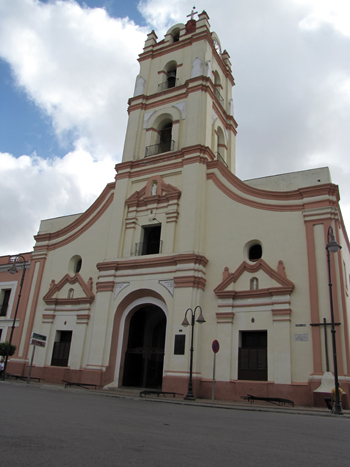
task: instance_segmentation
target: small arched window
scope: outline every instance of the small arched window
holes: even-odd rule
[[[249,252],[248,257],[249,257],[249,261],[254,262],[258,261],[262,256],[262,248],[260,244],[254,244],[249,248]]]
[[[180,33],[180,29],[176,29],[174,30],[173,30],[171,34],[173,39],[173,42],[177,42],[179,41]]]
[[[82,265],[82,260],[81,256],[77,255],[74,255],[70,260],[68,266],[68,270],[69,274],[75,274],[79,272],[80,272]]]
[[[159,149],[159,153],[166,152],[172,150],[172,122],[165,124],[159,132],[160,136]]]
[[[217,149],[216,153],[217,159],[221,161],[226,167],[228,167],[226,162],[227,156],[227,147],[225,142],[225,138],[223,130],[219,127],[218,126],[217,133]]]
[[[75,273],[76,273],[80,272],[82,264],[82,259],[80,258],[77,262],[75,266]]]
[[[176,68],[173,68],[167,72],[167,82],[168,88],[172,88],[176,86]]]
[[[216,70],[214,73],[214,79],[215,95],[221,103],[222,102],[225,101],[224,100],[221,94],[221,81],[219,73]]]

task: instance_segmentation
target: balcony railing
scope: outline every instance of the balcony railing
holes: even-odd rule
[[[221,153],[216,152],[215,154],[217,158],[217,160],[219,160],[221,162],[228,168],[228,165],[220,154]]]
[[[217,88],[215,88],[215,95],[221,103],[225,100],[224,99],[221,95]]]
[[[164,90],[179,86],[179,79],[171,79],[173,80],[168,80],[159,84],[158,85],[158,92],[164,91]]]
[[[157,144],[148,146],[145,149],[145,157],[152,156],[166,152],[173,151],[175,146],[175,142],[176,141],[172,140],[168,142],[161,142]]]
[[[162,253],[162,246],[163,242],[161,239],[160,241],[156,243],[150,242],[145,242],[135,243],[135,256],[139,256],[153,254],[158,254]]]

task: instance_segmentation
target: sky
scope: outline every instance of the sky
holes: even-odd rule
[[[121,161],[127,121],[127,101],[133,94],[135,79],[139,71],[137,57],[142,51],[147,33],[154,29],[160,41],[169,27],[177,23],[185,23],[194,4],[181,0],[167,2],[156,0],[129,1],[113,0],[0,0],[0,256],[31,251],[41,220],[85,211],[115,175],[114,165]],[[343,0],[217,0],[214,6],[213,1],[203,0],[196,4],[196,11],[208,13],[212,30],[219,35],[222,47],[230,54],[235,85],[233,92],[235,115],[238,125],[236,160],[236,175],[243,180],[320,167],[330,167],[333,183],[340,185],[341,207],[346,226],[350,230],[350,165],[349,148],[350,98],[350,1]]]

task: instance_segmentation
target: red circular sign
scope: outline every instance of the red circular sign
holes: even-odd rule
[[[214,340],[212,344],[212,349],[214,353],[217,353],[219,350],[220,346],[218,341],[216,340]]]

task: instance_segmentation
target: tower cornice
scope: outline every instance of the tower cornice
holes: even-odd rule
[[[225,76],[230,82],[233,87],[235,84],[234,79],[231,72],[230,67],[226,65],[224,59],[217,51],[214,46],[210,30],[203,27],[204,30],[198,31],[198,30],[194,33],[182,37],[181,41],[173,43],[167,44],[162,41],[140,54],[138,60],[140,63],[145,60],[154,59],[170,53],[187,47],[191,47],[194,43],[206,40],[212,49],[212,52],[216,59],[218,64]],[[225,50],[225,59],[228,55]]]

